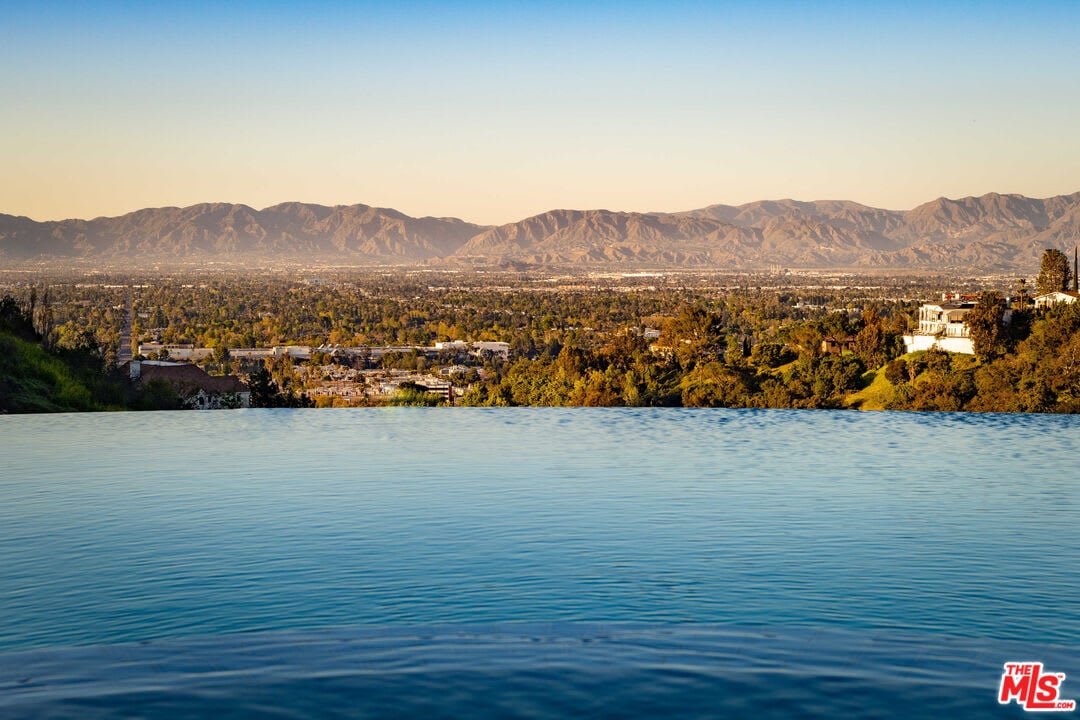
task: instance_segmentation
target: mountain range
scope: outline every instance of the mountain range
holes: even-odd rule
[[[0,260],[11,262],[83,259],[116,262],[219,259],[241,261],[300,260],[332,263],[455,266],[492,266],[681,267],[730,269],[795,268],[895,268],[972,271],[1032,271],[1045,248],[1070,249],[1080,241],[1080,193],[1040,199],[994,193],[955,200],[940,198],[907,211],[883,210],[848,201],[760,201],[737,206],[721,205],[674,213],[591,210],[554,210],[502,226],[480,226],[456,218],[412,217],[395,210],[362,205],[332,206],[292,202],[257,210],[246,205],[217,203],[145,209],[117,217],[39,222],[25,217],[0,214]]]

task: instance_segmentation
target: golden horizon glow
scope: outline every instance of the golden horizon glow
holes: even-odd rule
[[[45,9],[18,4],[0,34],[0,76],[7,101],[0,106],[0,212],[45,220],[121,215],[142,208],[226,201],[261,208],[287,201],[389,207],[414,216],[451,216],[479,224],[502,224],[557,208],[668,211],[772,199],[845,200],[902,211],[942,196],[954,198],[995,192],[1044,197],[1080,191],[1080,146],[1072,137],[1080,108],[1080,52],[1069,34],[1080,22],[1080,6],[1064,2],[1017,8],[1003,2],[977,17],[970,9],[927,3],[853,8],[826,2],[812,7],[776,2],[756,5],[667,3],[573,5],[541,2],[499,11],[472,3],[393,8],[364,3],[299,9],[285,3],[218,5],[198,2],[166,10],[115,5]]]

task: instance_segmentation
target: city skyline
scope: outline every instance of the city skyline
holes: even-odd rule
[[[287,201],[391,207],[414,216],[448,216],[485,224],[509,222],[559,207],[663,212],[776,198],[853,200],[870,206],[904,210],[938,196],[958,197],[996,192],[1045,197],[1079,191],[1080,149],[1071,137],[1080,109],[1080,53],[1069,35],[1080,19],[1080,5],[1042,2],[1016,7],[1004,3],[804,4],[594,3],[582,8],[569,3],[407,3],[388,7],[367,3],[325,3],[301,9],[285,3],[152,7],[110,3],[15,4],[0,32],[0,148],[7,170],[0,179],[0,212],[47,220],[119,215],[141,208],[230,201],[260,208]]]

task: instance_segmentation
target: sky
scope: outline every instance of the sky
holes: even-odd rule
[[[1043,197],[1080,191],[1080,2],[681,2],[273,2],[9,2],[0,21],[0,212],[44,220],[117,215],[143,208],[233,201],[259,208],[286,201],[387,206],[415,216],[454,216],[482,224],[510,222],[554,208],[672,211],[766,199],[847,199],[888,209],[906,209],[935,198],[1001,192]]]

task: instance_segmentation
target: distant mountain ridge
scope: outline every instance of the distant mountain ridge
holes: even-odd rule
[[[119,217],[42,222],[0,214],[0,258],[27,259],[46,257],[67,257],[153,259],[201,257],[333,257],[414,262],[447,255],[485,228],[453,218],[413,218],[394,210],[360,205],[330,207],[303,203],[285,203],[258,210],[242,204],[211,203],[181,208],[171,207],[143,209]]]
[[[781,266],[794,268],[883,267],[984,271],[1030,270],[1046,247],[1069,249],[1080,242],[1080,193],[1040,199],[993,193],[955,200],[940,198],[907,211],[883,210],[848,201],[760,201],[737,206],[717,205],[673,214],[559,209],[499,226],[476,225],[456,218],[412,217],[395,210],[364,205],[332,206],[292,202],[257,210],[246,205],[217,203],[145,209],[117,217],[41,222],[0,213],[0,260],[17,261],[77,258],[123,261],[182,259],[279,260],[298,259],[348,263],[468,266],[502,265],[695,267],[702,268],[747,269]]]

